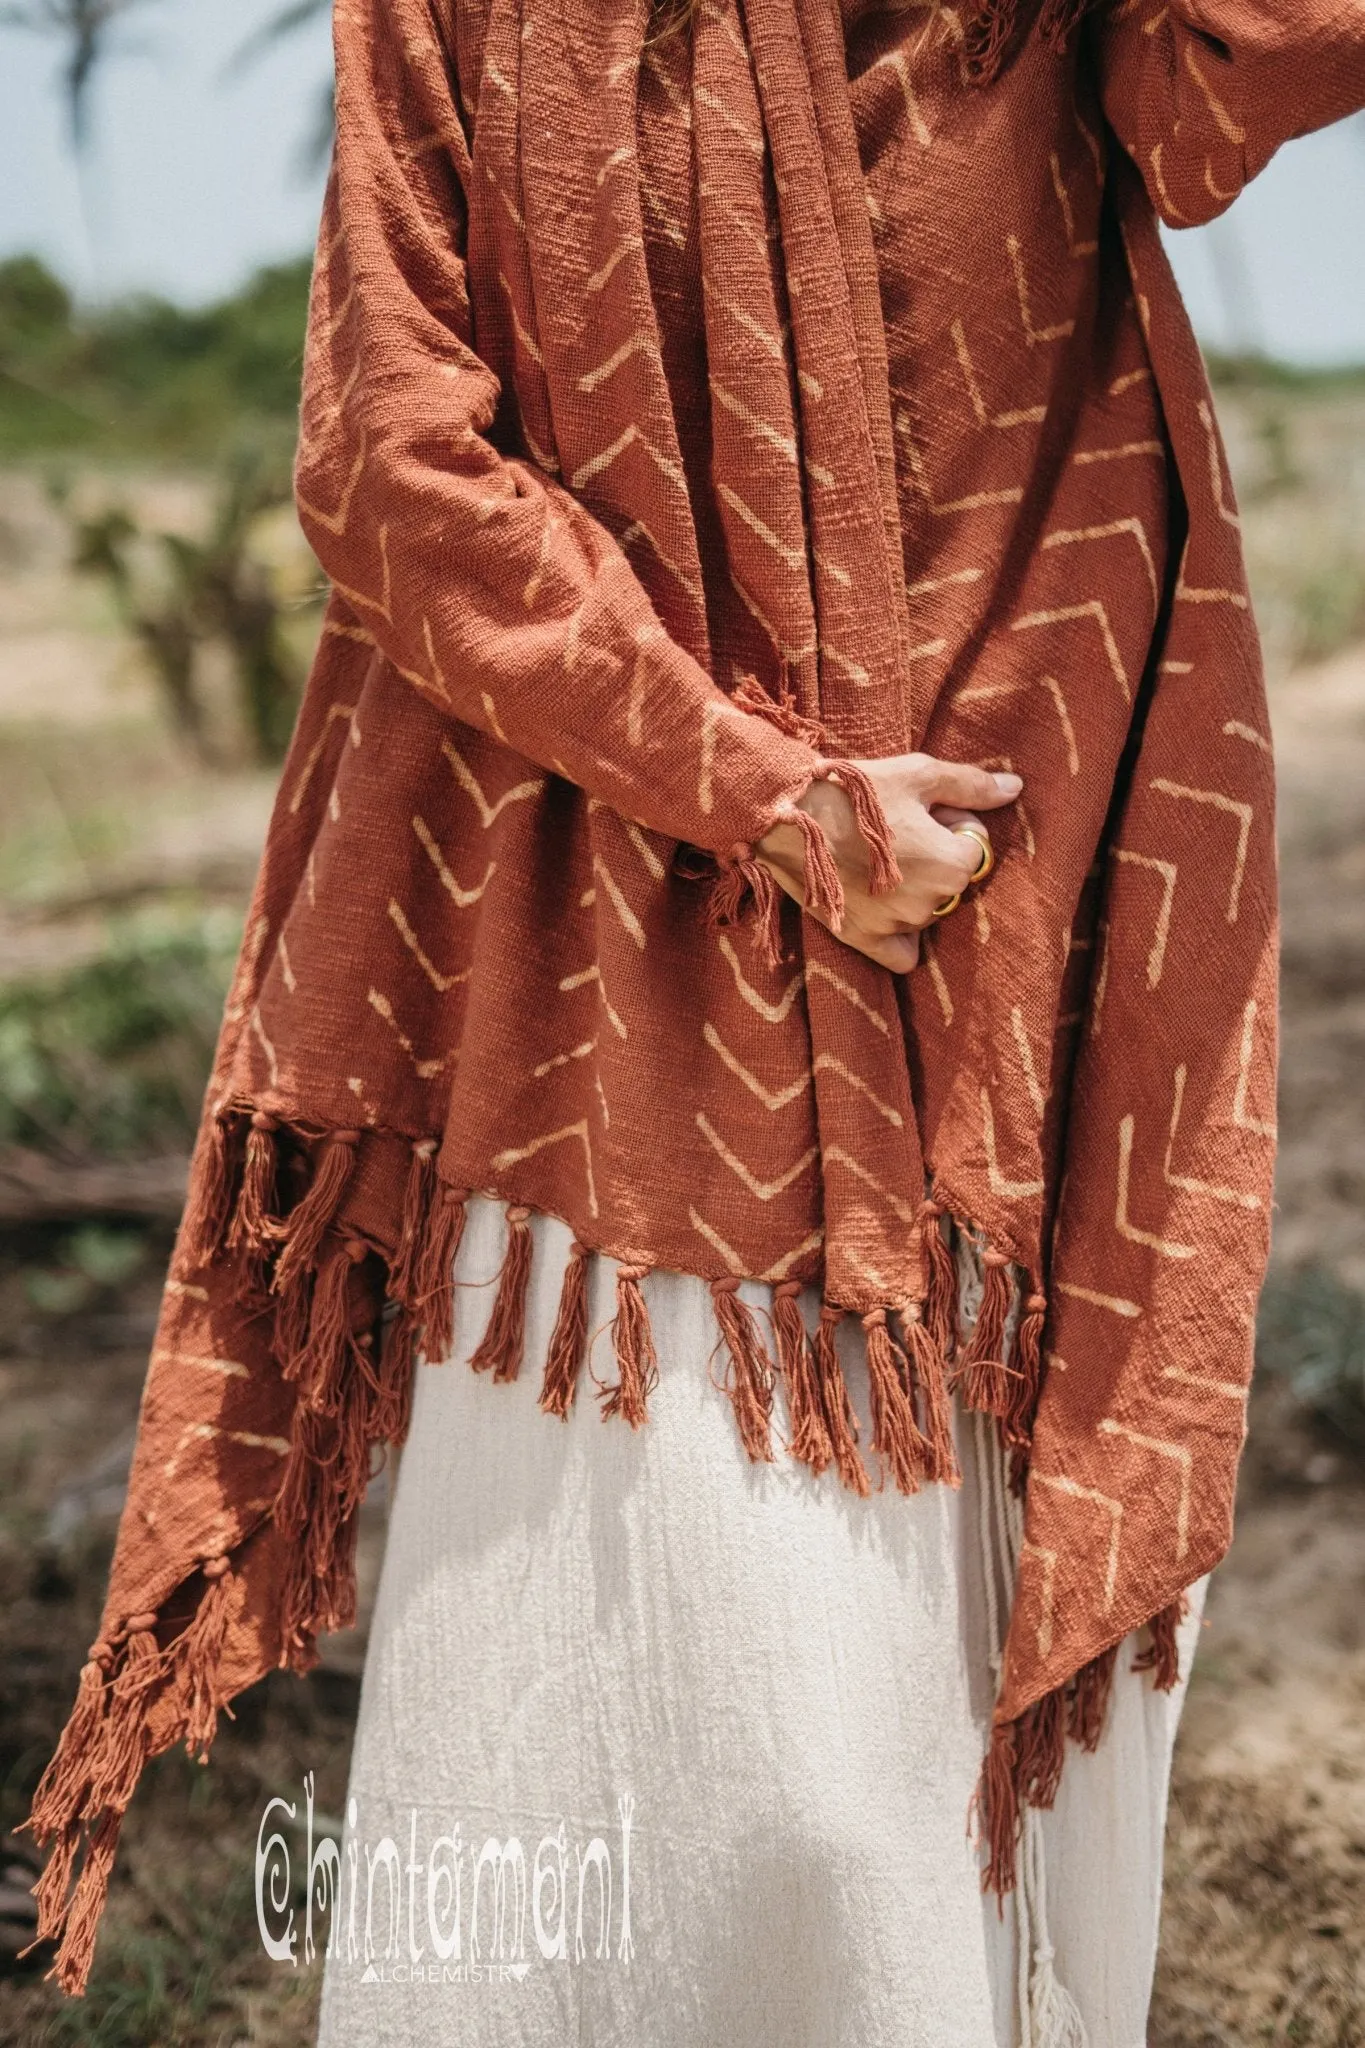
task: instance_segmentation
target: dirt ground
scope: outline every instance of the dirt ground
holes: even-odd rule
[[[1233,1552],[1216,1576],[1178,1751],[1168,1838],[1168,1882],[1150,2048],[1365,2047],[1365,1462],[1307,1426],[1273,1385],[1257,1395]],[[1274,721],[1280,761],[1285,929],[1284,1055],[1277,1258],[1288,1266],[1312,1257],[1365,1288],[1365,645],[1305,663],[1286,563],[1296,548],[1311,568],[1342,555],[1343,497],[1365,503],[1365,431],[1358,399],[1351,413],[1351,479],[1345,479],[1341,416],[1327,406],[1278,426],[1264,408],[1230,409],[1272,659]],[[180,882],[214,901],[240,903],[268,811],[268,776],[189,768],[163,729],[150,691],[100,598],[61,570],[59,530],[35,478],[0,478],[0,740],[16,768],[0,823],[0,977],[78,958],[100,944],[109,905]],[[205,1771],[174,1755],[153,1766],[130,1821],[90,1998],[64,2007],[33,1969],[4,1970],[3,1927],[24,1877],[22,1850],[9,1840],[0,1859],[0,2048],[99,2043],[101,2048],[304,2048],[312,2025],[318,1973],[270,1967],[256,1939],[251,1893],[256,1824],[271,1795],[299,1801],[310,1769],[321,1815],[340,1813],[363,1639],[339,1641],[310,1681],[272,1678],[239,1703]],[[14,1826],[68,1706],[96,1616],[167,1242],[153,1233],[109,1279],[90,1283],[76,1311],[55,1315],[37,1283],[53,1250],[38,1230],[0,1242],[0,1825]],[[171,517],[193,517],[194,484],[151,484]],[[372,1574],[382,1538],[382,1504],[371,1510],[364,1554]],[[1320,501],[1324,464],[1340,481],[1333,527]]]

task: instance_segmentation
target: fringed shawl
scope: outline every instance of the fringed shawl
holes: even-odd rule
[[[1157,1683],[1171,1684],[1179,1596],[1225,1549],[1269,1215],[1275,998],[1272,803],[1266,714],[1231,492],[1199,362],[1152,217],[1204,216],[1361,70],[1360,34],[1305,5],[1303,46],[1263,34],[1241,64],[1230,0],[1222,57],[1176,8],[1125,0],[1088,41],[1060,45],[1078,9],[1052,7],[1042,38],[1010,9],[707,0],[673,27],[638,0],[337,0],[338,126],[309,326],[297,501],[333,592],[248,922],[165,1299],[102,1630],[32,1820],[53,1851],[40,1900],[66,1988],[83,1986],[119,1828],[145,1759],[179,1740],[203,1755],[225,1702],[274,1664],[308,1668],[317,1634],[352,1620],[356,1515],[379,1445],[402,1440],[415,1358],[449,1353],[453,1258],[472,1189],[507,1203],[507,1256],[475,1367],[505,1381],[521,1369],[532,1209],[564,1217],[576,1232],[541,1402],[644,1424],[655,1370],[646,1276],[664,1266],[711,1282],[728,1392],[750,1457],[794,1456],[854,1491],[956,1481],[948,1394],[998,1418],[1028,1522],[983,1797],[990,1883],[1011,1884],[1020,1800],[1052,1797],[1066,1735],[1096,1741],[1117,1642],[1148,1622]],[[1020,770],[1025,797],[994,820],[999,869],[898,982],[776,894],[752,847],[817,776],[841,779],[857,807],[875,887],[895,881],[894,848],[858,760],[915,749]],[[614,1371],[589,1375],[585,1261],[617,1260]],[[969,1343],[960,1342],[949,1216],[985,1251],[986,1294]],[[874,1430],[861,1445],[832,1336],[844,1316],[861,1319]],[[837,922],[840,886],[818,827],[807,824],[809,892]],[[775,1287],[770,1331],[736,1293],[745,1275]],[[797,1296],[815,1281],[826,1305],[812,1331]]]

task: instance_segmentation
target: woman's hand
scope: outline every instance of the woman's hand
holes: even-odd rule
[[[825,830],[845,894],[845,917],[836,936],[892,972],[907,973],[919,959],[919,932],[932,921],[935,908],[965,888],[983,864],[979,841],[950,828],[969,822],[986,835],[979,813],[1009,805],[1023,789],[1021,777],[916,754],[856,762],[876,791],[886,817],[902,882],[889,893],[873,895],[868,886],[868,860],[849,797],[834,781],[814,781],[798,802]],[[754,848],[757,855],[788,895],[805,905],[805,835],[796,824],[779,821]]]

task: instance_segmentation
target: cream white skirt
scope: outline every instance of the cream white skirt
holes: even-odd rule
[[[1141,2048],[1159,1924],[1162,1831],[1180,1695],[1157,1695],[1121,1651],[1108,1728],[1095,1756],[1070,1749],[1055,1811],[1028,1819],[1024,1885],[1004,1906],[983,1897],[967,1816],[987,1733],[1015,1510],[979,1418],[957,1418],[964,1487],[859,1498],[789,1458],[754,1466],[743,1451],[728,1402],[708,1380],[716,1326],[704,1282],[663,1272],[644,1282],[661,1369],[644,1428],[603,1420],[587,1377],[567,1423],[535,1405],[569,1244],[565,1227],[538,1216],[523,1376],[501,1385],[466,1368],[489,1308],[506,1232],[498,1205],[474,1201],[459,1258],[457,1359],[419,1372],[411,1434],[403,1454],[366,1663],[319,2040],[330,2048],[1081,2048]],[[611,1380],[612,1267],[601,1260],[591,1278],[592,1365]],[[866,1440],[866,1380],[850,1349],[846,1364]],[[1196,1599],[1181,1648],[1186,1670],[1199,1617]]]

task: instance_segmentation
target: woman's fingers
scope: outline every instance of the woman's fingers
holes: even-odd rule
[[[967,764],[946,762],[925,756],[918,777],[920,799],[928,805],[952,805],[978,810],[999,808],[1015,800],[1022,790],[1022,779],[1013,773],[995,772]]]
[[[912,930],[883,937],[860,940],[856,935],[847,941],[890,972],[897,973],[909,973],[918,964],[920,952],[920,939],[918,931]]]

